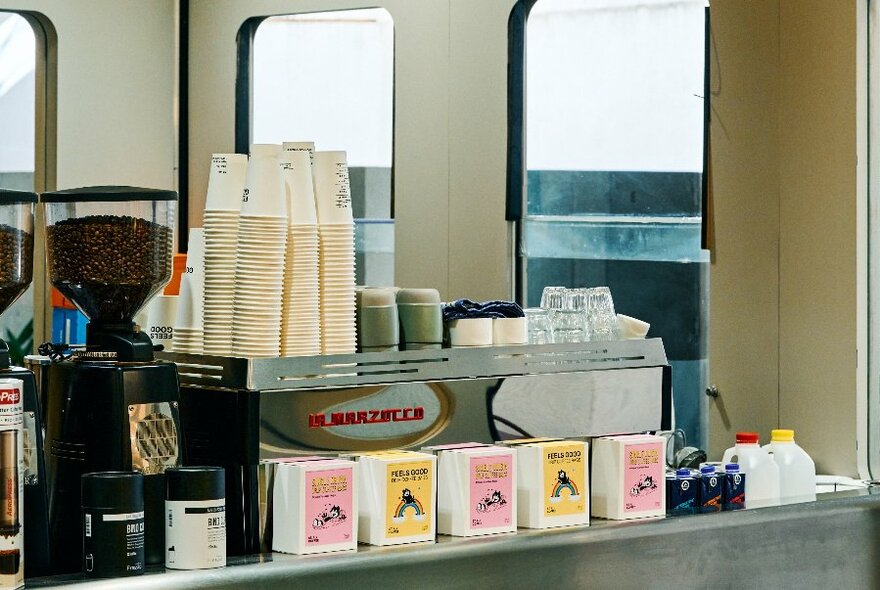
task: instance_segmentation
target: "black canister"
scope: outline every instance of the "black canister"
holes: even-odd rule
[[[81,480],[83,539],[83,572],[91,577],[122,577],[142,574],[144,570],[144,477],[141,473],[124,471],[84,473]]]
[[[166,469],[165,473],[167,484],[165,533],[166,551],[166,567],[172,569],[202,569],[222,567],[226,565],[225,479],[225,470],[219,467],[192,466]]]

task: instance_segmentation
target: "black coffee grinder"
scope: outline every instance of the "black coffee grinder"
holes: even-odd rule
[[[42,415],[34,374],[25,368],[12,365],[9,347],[5,341],[0,340],[0,378],[20,379],[23,383],[24,451],[23,487],[25,539],[25,572],[28,577],[48,574],[50,559],[49,550],[46,475],[43,451]],[[38,198],[35,193],[0,189],[0,314],[4,311],[24,293],[32,280],[34,239],[34,208]]]
[[[176,192],[128,187],[92,187],[42,194],[47,224],[47,263],[50,282],[88,317],[85,349],[74,351],[71,357],[51,365],[48,374],[47,450],[50,526],[55,568],[58,573],[78,571],[81,566],[81,474],[94,471],[133,470],[144,473],[146,556],[147,564],[164,562],[164,469],[181,465],[178,374],[175,364],[154,360],[152,341],[132,320],[141,307],[169,281],[172,271],[172,237],[177,198]]]

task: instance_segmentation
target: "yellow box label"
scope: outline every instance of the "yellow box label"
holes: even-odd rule
[[[433,516],[434,500],[432,491],[433,469],[433,461],[426,460],[395,463],[387,465],[386,508],[386,536],[390,538],[422,535],[431,531],[431,520]]]
[[[583,514],[586,510],[586,499],[589,492],[586,485],[586,465],[585,446],[581,444],[568,444],[547,446],[543,447],[544,511],[546,516],[560,516],[576,514]]]

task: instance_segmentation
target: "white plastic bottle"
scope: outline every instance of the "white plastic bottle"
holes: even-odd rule
[[[780,503],[785,504],[814,501],[816,497],[816,474],[815,465],[808,453],[795,443],[793,430],[776,429],[771,431],[771,443],[764,447],[770,454],[779,469],[780,475]]]
[[[736,437],[736,446],[726,450],[722,459],[722,463],[739,463],[740,471],[747,475],[745,483],[745,506],[749,508],[778,505],[780,496],[780,480],[779,469],[767,450],[760,447],[758,434],[753,432],[737,432]]]

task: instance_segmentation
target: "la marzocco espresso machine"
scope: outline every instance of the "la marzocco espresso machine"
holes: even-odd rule
[[[48,367],[47,454],[49,485],[50,532],[56,572],[74,572],[81,568],[81,475],[88,472],[112,470],[135,470],[144,474],[146,563],[164,562],[164,524],[165,468],[181,465],[178,374],[175,364],[155,360],[153,342],[133,321],[135,314],[169,281],[172,271],[172,243],[177,194],[171,191],[126,187],[91,187],[42,194],[47,224],[47,263],[50,282],[88,317],[85,348]]]
[[[23,489],[25,534],[26,574],[28,578],[49,573],[49,551],[45,464],[43,458],[41,410],[37,394],[34,374],[29,370],[12,365],[9,345],[0,339],[0,378],[20,379],[23,385],[22,396],[24,426]],[[31,192],[0,190],[0,314],[4,311],[24,293],[32,280],[34,239],[34,211],[37,195]],[[17,477],[17,446],[11,435],[0,440],[0,460],[4,477]],[[9,496],[11,490],[18,490],[18,484],[7,481],[0,483],[0,494],[3,506],[16,504]],[[10,520],[0,523],[0,536],[16,534],[21,521],[17,514]]]

